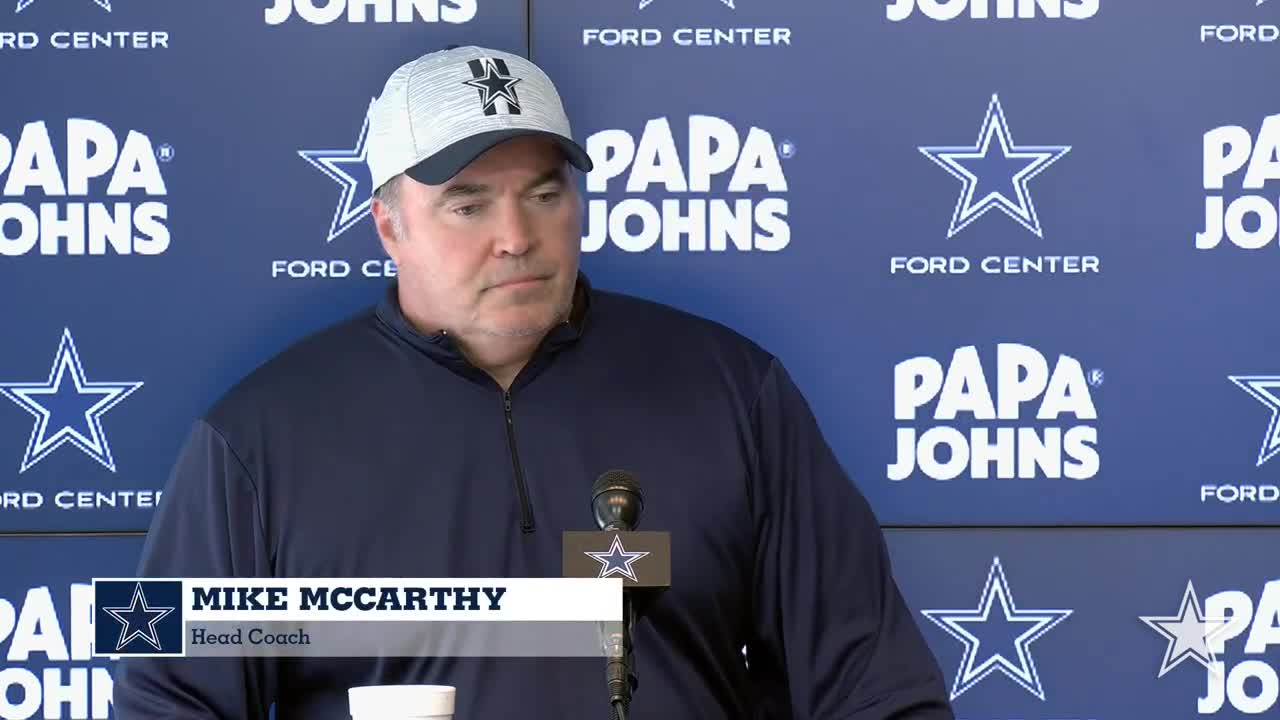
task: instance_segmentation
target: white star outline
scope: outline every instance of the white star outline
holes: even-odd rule
[[[115,649],[119,651],[135,637],[141,638],[158,651],[163,651],[154,625],[174,611],[174,607],[157,606],[151,607],[147,605],[140,583],[136,583],[130,606],[124,607],[103,607],[102,610],[110,615],[122,625],[119,639]],[[118,614],[127,611],[132,613],[137,611],[139,604],[144,613],[151,615],[154,611],[156,615],[148,620],[146,631],[135,629],[126,636],[126,632],[132,624]]]
[[[1271,417],[1259,451],[1256,466],[1260,466],[1280,452],[1280,395],[1274,391],[1280,390],[1280,375],[1234,375],[1227,378],[1232,382],[1271,410]]]
[[[998,669],[1043,702],[1045,697],[1035,664],[1028,646],[1073,613],[1068,609],[1052,609],[1018,610],[1015,604],[999,558],[994,557],[976,610],[956,609],[921,610],[923,615],[964,645],[964,653],[951,690],[950,699],[954,700]],[[1019,635],[1014,642],[1017,655],[1017,666],[998,651],[974,667],[981,640],[962,626],[962,623],[986,623],[997,596],[1004,622],[1032,623],[1031,627]]]
[[[975,146],[919,146],[919,151],[963,183],[962,191],[957,201],[948,232],[949,239],[993,208],[1002,211],[1038,237],[1044,238],[1027,183],[1071,150],[1071,146],[1019,146],[1014,143],[997,94],[993,94]],[[997,139],[1002,157],[1028,160],[1032,161],[1011,177],[1015,189],[1016,201],[997,191],[990,192],[975,203],[973,196],[979,178],[957,161],[963,159],[979,159],[987,157],[993,139]]]
[[[32,4],[37,0],[18,0],[15,13],[19,13]],[[92,0],[95,4],[104,9],[108,12],[112,11],[110,0]]]
[[[1188,580],[1177,616],[1139,616],[1140,621],[1158,632],[1169,641],[1157,677],[1161,677],[1188,658],[1193,658],[1213,674],[1218,675],[1215,655],[1209,646],[1210,642],[1230,626],[1229,619],[1221,617],[1208,618],[1204,616],[1192,582]],[[1194,619],[1189,619],[1189,611]]]
[[[654,2],[656,0],[640,0],[638,9],[642,10],[646,7]],[[735,4],[735,0],[719,0],[725,5],[731,9],[736,9]]]
[[[601,563],[601,571],[597,578],[605,578],[618,573],[628,578],[633,582],[639,582],[631,564],[651,553],[647,551],[626,551],[622,545],[620,536],[614,535],[609,550],[602,552],[583,551],[584,553]],[[617,557],[622,557],[621,563],[616,563],[611,560]]]
[[[112,472],[116,472],[116,466],[101,423],[101,416],[143,386],[144,382],[91,382],[87,380],[70,328],[65,328],[47,380],[42,383],[0,383],[0,395],[7,397],[36,418],[19,472],[24,473],[68,441]],[[41,396],[56,395],[69,373],[78,395],[102,395],[100,399],[83,413],[90,432],[89,438],[72,425],[64,425],[51,435],[47,434],[52,413],[37,398]]]
[[[358,165],[358,171],[368,176],[367,155],[367,139],[369,124],[369,113],[375,101],[371,99],[354,149],[299,150],[298,155],[343,187],[334,212],[326,242],[329,243],[358,223],[370,213],[372,195],[361,198],[359,203],[353,206],[360,180],[339,165],[346,164]]]

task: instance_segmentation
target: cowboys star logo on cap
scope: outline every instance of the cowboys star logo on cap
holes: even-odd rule
[[[478,89],[484,114],[491,115],[496,113],[496,101],[500,98],[506,101],[508,114],[520,114],[521,110],[514,87],[522,79],[511,76],[506,64],[502,59],[475,59],[468,62],[473,78],[462,83]]]

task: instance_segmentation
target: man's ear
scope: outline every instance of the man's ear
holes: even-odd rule
[[[392,220],[392,210],[376,196],[371,202],[371,214],[373,218],[376,230],[384,250],[393,261],[397,259],[398,244],[399,238],[396,232],[396,227]]]

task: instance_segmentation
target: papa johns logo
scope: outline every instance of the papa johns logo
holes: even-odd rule
[[[148,136],[133,129],[119,134],[106,125],[90,119],[70,118],[65,123],[65,142],[56,149],[46,121],[25,123],[15,142],[0,133],[0,176],[4,176],[0,199],[0,256],[21,256],[36,252],[42,255],[162,254],[169,246],[167,187],[158,163],[173,160],[174,152],[168,144],[156,147]]]
[[[94,658],[94,607],[93,586],[78,583],[63,587],[62,593],[69,589],[69,623],[60,620],[50,588],[46,586],[32,587],[22,595],[16,590],[11,600],[0,596],[0,652],[10,664],[0,672],[0,718],[68,718],[72,720],[98,720],[110,717],[114,684],[110,668],[115,665],[111,660]],[[27,668],[27,664],[46,667],[42,670]]]
[[[958,18],[967,11],[970,19],[1025,19],[1048,18],[1088,19],[1097,14],[1101,0],[893,0],[886,8],[886,17],[893,22],[905,21],[917,10],[928,18],[939,21],[949,21]]]
[[[920,356],[901,361],[894,368],[894,419],[898,421],[896,463],[886,466],[889,480],[905,480],[917,472],[936,480],[952,480],[968,471],[969,478],[1093,478],[1099,470],[1097,413],[1090,387],[1102,384],[1103,374],[1099,369],[1086,373],[1077,359],[1061,354],[1052,368],[1043,353],[1026,345],[1003,343],[996,347],[994,375],[988,373],[975,345],[956,349],[946,367],[934,357]],[[923,428],[916,427],[917,411],[936,401],[930,419],[947,423]],[[970,417],[968,432],[952,425],[962,413]],[[1030,402],[1035,416],[1025,411]],[[1058,419],[1065,415],[1072,419],[1069,423]]]
[[[638,141],[628,130],[612,129],[592,133],[585,142],[595,167],[586,177],[587,207],[587,231],[581,246],[582,252],[599,252],[609,241],[624,252],[644,252],[658,247],[664,252],[740,250],[780,251],[789,244],[788,183],[781,160],[795,155],[795,144],[788,140],[776,141],[770,132],[755,126],[744,133],[723,118],[693,114],[682,129],[688,140],[677,145],[671,121],[665,117],[648,120]],[[610,181],[620,179],[623,193],[632,194],[646,193],[653,184],[675,196],[654,201],[639,197],[620,199],[599,197],[610,191]]]
[[[459,24],[471,21],[477,15],[477,0],[274,0],[274,4],[264,10],[264,22],[269,25],[278,25],[287,21],[296,13],[298,18],[309,24],[329,24],[344,19],[350,23],[382,23],[441,22]]]
[[[1236,125],[1216,127],[1203,135],[1203,188],[1206,192],[1204,230],[1195,233],[1196,249],[1213,249],[1220,245],[1224,237],[1237,247],[1248,250],[1260,249],[1272,244],[1277,237],[1280,223],[1280,208],[1274,193],[1270,197],[1262,194],[1269,182],[1280,181],[1280,114],[1265,117],[1255,140],[1249,129]],[[1228,190],[1237,188],[1234,198]]]

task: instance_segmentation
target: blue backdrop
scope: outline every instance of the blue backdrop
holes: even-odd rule
[[[388,73],[411,56],[452,43],[488,45],[531,56],[557,81],[574,127],[598,165],[585,180],[584,267],[596,284],[667,302],[729,324],[779,354],[807,395],[831,444],[890,532],[898,575],[968,719],[1241,716],[1276,712],[1280,589],[1265,593],[1280,532],[1280,334],[1272,327],[1280,202],[1280,107],[1271,88],[1280,54],[1280,0],[531,0],[278,0],[227,4],[121,0],[11,0],[0,9],[0,598],[0,718],[97,717],[105,665],[78,658],[74,583],[128,573],[189,422],[238,378],[292,341],[372,303],[393,271],[369,220],[364,114]],[[1179,616],[1188,582],[1196,588],[1194,610],[1248,598],[1255,632],[1233,627],[1217,656],[1224,664],[1223,703],[1195,708],[1213,676],[1191,656],[1171,668],[1160,617]],[[44,603],[53,602],[62,640],[33,637]]]

